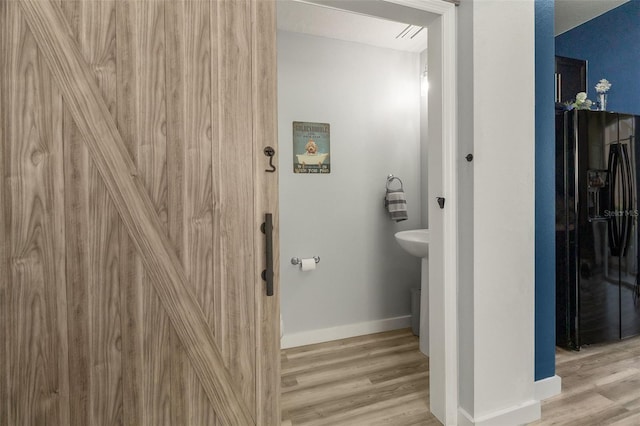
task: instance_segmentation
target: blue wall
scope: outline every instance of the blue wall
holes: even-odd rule
[[[602,78],[608,79],[612,84],[608,97],[607,110],[626,113],[640,114],[640,0],[632,0],[584,24],[556,37],[555,41],[557,55],[587,60],[587,86],[589,99],[596,100],[595,84]]]
[[[535,277],[535,380],[544,379],[555,375],[555,195],[555,139],[554,82],[554,0],[535,0],[535,144]]]

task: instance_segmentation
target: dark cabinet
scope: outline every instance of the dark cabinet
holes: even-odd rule
[[[559,103],[569,102],[573,100],[578,92],[586,92],[587,66],[586,60],[570,58],[559,56],[555,56],[555,101]]]

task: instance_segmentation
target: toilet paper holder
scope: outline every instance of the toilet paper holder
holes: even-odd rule
[[[301,258],[297,257],[292,257],[291,260],[291,264],[294,265],[301,265],[302,263],[302,262]],[[313,256],[313,258],[316,264],[318,264],[320,261],[320,257],[318,256]]]

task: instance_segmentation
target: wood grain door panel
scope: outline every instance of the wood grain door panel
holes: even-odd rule
[[[277,175],[266,176],[261,158],[263,146],[276,146],[275,107],[275,7],[272,1],[20,1],[0,4],[1,42],[0,171],[2,175],[0,221],[0,271],[6,278],[0,286],[1,329],[0,374],[7,380],[0,388],[0,424],[145,425],[176,424],[279,424],[279,309],[277,297],[266,298],[260,272],[264,267],[264,241],[258,227],[266,211],[277,213]]]

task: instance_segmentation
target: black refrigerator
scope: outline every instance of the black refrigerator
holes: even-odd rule
[[[640,116],[601,111],[574,110],[570,111],[556,111],[556,342],[561,347],[577,349],[584,345],[613,341],[640,334],[640,285],[638,271],[640,260],[638,217],[639,211],[638,200],[640,192],[640,139],[636,133],[640,128]]]

